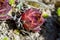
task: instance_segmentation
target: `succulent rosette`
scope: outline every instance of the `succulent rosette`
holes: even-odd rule
[[[8,2],[8,0],[0,0],[0,20],[6,20],[10,18],[11,17],[7,15],[11,8],[11,7]]]
[[[44,23],[44,19],[41,14],[41,10],[40,12],[39,10],[34,8],[31,8],[27,10],[22,14],[21,20],[23,21],[23,27],[28,31],[39,32],[41,30],[40,26]]]

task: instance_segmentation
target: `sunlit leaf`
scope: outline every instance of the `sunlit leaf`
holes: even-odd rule
[[[57,11],[57,15],[60,16],[60,8],[58,8]]]
[[[15,0],[9,0],[9,4],[12,5],[15,3]]]
[[[3,40],[8,40],[8,37],[4,37]]]

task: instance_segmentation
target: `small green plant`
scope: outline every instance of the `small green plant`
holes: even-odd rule
[[[44,12],[42,15],[44,18],[48,18],[50,16],[48,14]]]

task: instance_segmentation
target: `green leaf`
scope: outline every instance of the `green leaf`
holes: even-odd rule
[[[9,0],[9,4],[12,5],[15,3],[15,0]]]
[[[60,16],[60,6],[57,10],[57,15]]]

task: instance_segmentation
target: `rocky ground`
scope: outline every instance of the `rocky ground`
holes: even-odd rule
[[[35,33],[22,30],[15,29],[13,30],[13,26],[11,25],[9,26],[5,21],[1,22],[0,23],[0,40],[60,40],[59,35],[58,37],[59,33],[58,34],[57,30],[54,23],[52,22],[54,22],[52,18],[48,18],[47,20],[46,18],[46,22],[47,23],[43,24],[42,29],[40,32],[41,33]],[[12,28],[12,29],[10,28],[11,26]],[[47,21],[48,20],[50,21]]]
[[[3,22],[1,23],[0,24],[0,40],[44,40],[44,37],[38,33],[29,33],[28,31],[29,35],[22,35],[22,33],[20,34],[18,30],[11,30],[13,29],[10,30],[7,24]]]

